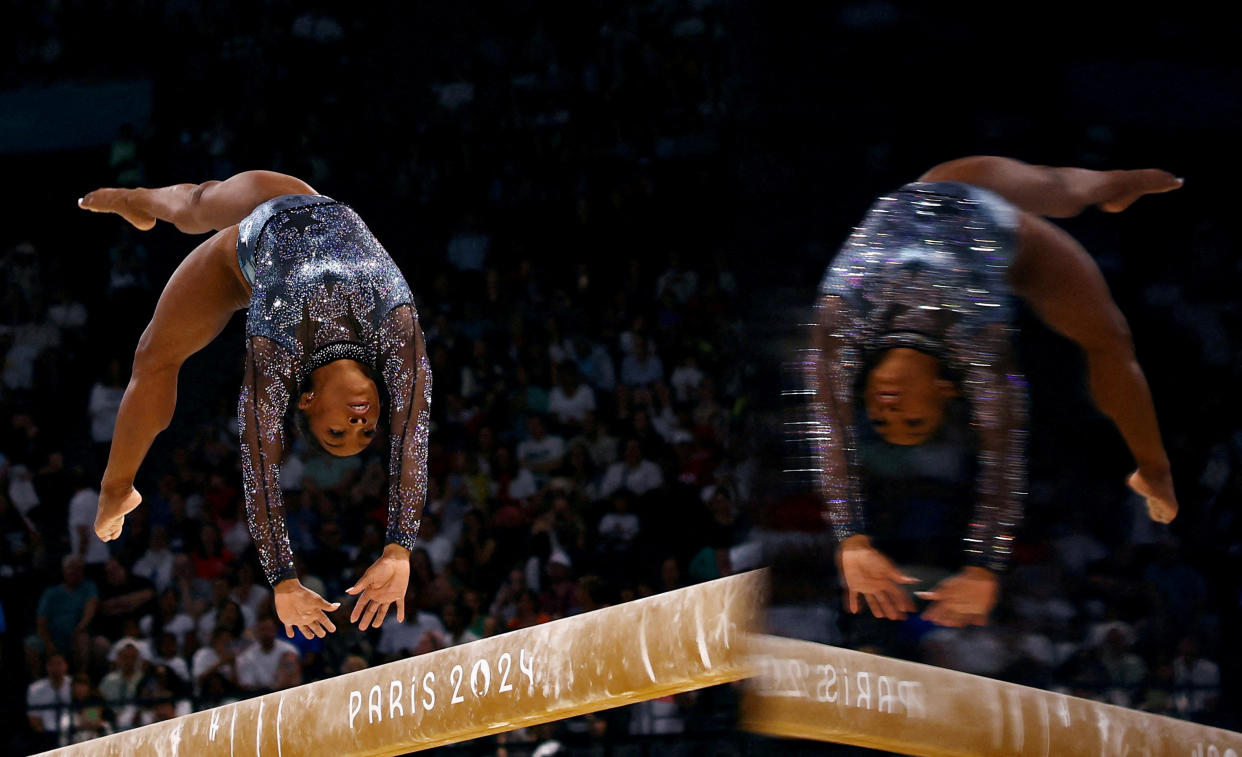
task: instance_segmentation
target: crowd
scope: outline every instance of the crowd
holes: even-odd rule
[[[29,715],[13,725],[27,748],[75,742],[225,702],[561,618],[751,567],[732,558],[748,532],[753,466],[745,439],[746,395],[738,350],[738,280],[708,235],[664,227],[669,212],[690,219],[711,197],[679,201],[680,192],[709,194],[720,170],[711,134],[721,103],[720,72],[708,63],[721,43],[710,3],[583,6],[578,16],[544,21],[532,10],[512,9],[469,31],[469,54],[460,54],[467,13],[415,24],[429,62],[377,68],[359,55],[398,26],[344,20],[320,9],[265,3],[268,25],[216,29],[224,59],[179,56],[176,69],[154,73],[160,109],[149,125],[124,129],[86,171],[97,184],[132,185],[204,180],[255,165],[287,171],[357,208],[405,271],[416,297],[435,380],[427,505],[412,563],[406,619],[366,633],[346,622],[353,600],[343,593],[383,548],[387,456],[379,445],[354,458],[331,458],[298,442],[281,469],[289,532],[303,584],[344,603],[327,639],[285,638],[245,530],[234,413],[241,355],[238,323],[182,371],[181,409],[139,475],[144,504],[128,517],[121,539],[106,545],[92,535],[97,490],[134,342],[170,269],[195,241],[163,231],[143,236],[105,221],[58,236],[27,229],[7,243],[0,505],[4,632],[5,711]],[[560,740],[675,732],[705,720],[703,698],[678,696],[560,727]],[[56,43],[17,51],[28,81],[68,69],[90,41],[73,39],[66,5],[48,4],[37,26]],[[186,2],[148,19],[125,7],[112,9],[140,26],[157,23],[166,42],[218,23],[218,14]],[[221,88],[207,114],[177,102],[183,79]],[[299,73],[306,58],[339,64],[344,90]],[[251,86],[259,46],[269,80],[286,84],[265,96],[222,89]],[[69,276],[69,246],[94,252],[98,277]],[[366,102],[398,81],[409,97],[388,111]],[[121,53],[107,63],[121,77],[134,62]],[[280,122],[295,101],[303,120]],[[536,733],[507,737],[509,751]],[[366,135],[357,131],[360,111],[369,111]],[[643,255],[618,254],[641,244]]]
[[[1027,522],[991,626],[952,632],[918,622],[883,627],[842,613],[815,498],[780,481],[782,443],[774,383],[758,364],[780,364],[829,255],[866,199],[856,182],[827,182],[786,167],[787,196],[774,194],[783,159],[897,185],[927,166],[896,131],[852,133],[831,99],[792,110],[808,125],[821,107],[836,139],[762,124],[764,95],[736,69],[750,51],[728,1],[579,2],[553,15],[521,2],[478,10],[446,4],[373,3],[347,16],[328,3],[48,2],[9,4],[3,87],[147,77],[156,93],[151,119],[121,130],[107,149],[74,152],[65,174],[39,171],[31,196],[72,197],[95,186],[193,182],[259,166],[289,172],[358,209],[406,273],[416,297],[435,377],[427,512],[414,555],[406,621],[363,633],[345,621],[352,601],[344,592],[384,546],[385,450],[337,460],[296,445],[281,474],[301,582],[343,604],[326,639],[284,638],[243,522],[234,410],[243,343],[238,322],[182,371],[182,406],[137,481],[145,499],[116,543],[102,544],[91,533],[100,472],[137,337],[170,270],[196,240],[160,229],[143,236],[101,217],[63,219],[46,202],[1,232],[0,415],[0,693],[18,754],[180,715],[188,711],[516,629],[756,566],[759,554],[780,555],[770,627],[790,635],[855,646],[1233,728],[1239,623],[1242,538],[1235,512],[1242,479],[1238,418],[1223,389],[1238,379],[1236,276],[1221,216],[1189,224],[1138,223],[1130,239],[1090,236],[1140,342],[1163,350],[1148,366],[1183,498],[1183,516],[1171,531],[1153,529],[1120,485],[1123,460],[1084,470],[1065,461],[1098,458],[1099,425],[1071,438],[1056,431],[1088,416],[1081,392],[1051,366],[1065,362],[1065,347],[1037,335],[1023,342],[1035,405]],[[727,727],[728,689],[659,700],[505,738],[485,748],[515,754],[540,744],[599,745],[622,736],[706,732]],[[901,15],[884,3],[851,3],[838,22],[846,32],[832,52],[846,62]],[[741,178],[760,231],[740,240],[733,182]],[[1201,265],[1118,251],[1189,244]],[[1081,157],[1084,166],[1139,151],[1094,140]],[[1185,374],[1205,382],[1197,396],[1176,388]],[[776,278],[806,285],[759,297]],[[911,466],[896,487],[936,476]],[[881,97],[857,87],[844,99],[865,103]]]

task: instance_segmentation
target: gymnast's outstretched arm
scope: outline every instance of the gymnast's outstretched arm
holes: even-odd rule
[[[1120,212],[1144,195],[1175,190],[1183,184],[1181,179],[1166,171],[1155,169],[1099,171],[1072,167],[1052,167],[1027,164],[1014,159],[994,156],[971,156],[937,165],[921,177],[919,181],[955,181],[981,187],[995,192],[1022,210],[1035,215],[1058,218],[1074,217],[1092,205],[1108,212]]]
[[[140,230],[150,230],[158,220],[170,222],[182,232],[196,234],[220,230],[239,223],[257,206],[270,199],[289,194],[316,194],[309,185],[297,178],[271,171],[257,170],[242,172],[223,181],[209,181],[199,184],[180,184],[157,188],[100,188],[86,195],[79,202],[80,207],[93,212],[107,212],[119,214]]]

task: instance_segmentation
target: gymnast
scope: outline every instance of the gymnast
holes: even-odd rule
[[[276,612],[290,638],[297,628],[307,639],[337,630],[327,614],[340,607],[302,585],[297,577],[284,512],[278,472],[288,445],[287,425],[301,429],[333,456],[358,455],[386,425],[390,450],[387,535],[383,554],[346,593],[359,595],[350,619],[364,629],[381,625],[395,602],[397,621],[403,621],[409,562],[425,500],[431,376],[412,294],[400,270],[352,208],[321,195],[297,178],[268,171],[246,171],[226,180],[149,189],[98,188],[78,201],[85,210],[117,214],[142,231],[162,220],[189,234],[217,232],[183,259],[166,284],[136,350],[132,376],[119,409],[112,446],[101,486],[95,532],[105,542],[119,537],[127,514],[143,501],[133,482],[154,438],[169,425],[175,408],[179,369],[185,360],[217,337],[235,311],[246,308],[246,360],[239,401],[240,452],[248,526],[264,570],[274,590]],[[386,395],[386,423],[382,424],[379,382]]]
[[[947,162],[876,202],[831,263],[820,285],[807,370],[813,396],[811,434],[817,448],[820,487],[834,535],[849,611],[859,612],[861,595],[876,618],[901,619],[916,609],[903,584],[918,583],[872,544],[860,473],[858,415],[889,445],[918,445],[933,439],[944,422],[951,397],[963,398],[977,447],[977,466],[961,570],[918,596],[931,602],[922,617],[943,626],[984,625],[998,595],[997,573],[1006,567],[1021,514],[1025,483],[1026,384],[1013,362],[1014,305],[1010,295],[1021,297],[1043,321],[1084,350],[1093,402],[1115,423],[1138,465],[1127,484],[1145,499],[1151,519],[1166,524],[1178,514],[1174,486],[1147,382],[1136,360],[1127,323],[1112,300],[1100,270],[1079,243],[1044,217],[1068,218],[1091,206],[1120,213],[1143,195],[1175,190],[1183,181],[1162,170],[1108,171],[1034,166],[1006,158],[979,156]]]

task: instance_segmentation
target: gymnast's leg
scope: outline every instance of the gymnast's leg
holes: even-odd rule
[[[246,171],[223,181],[210,181],[199,184],[180,184],[152,189],[101,188],[89,193],[79,200],[80,207],[89,211],[116,213],[140,230],[149,230],[160,220],[168,221],[185,233],[196,234],[221,230],[240,222],[256,207],[269,199],[288,194],[316,194],[309,185],[294,177],[270,171]]]

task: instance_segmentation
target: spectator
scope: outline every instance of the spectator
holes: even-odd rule
[[[37,745],[49,749],[67,744],[71,725],[71,684],[68,675],[68,664],[64,656],[58,653],[53,653],[47,656],[46,676],[30,684],[27,690],[26,701],[28,709],[27,714],[31,729],[37,734]]]
[[[198,623],[182,608],[181,594],[175,586],[170,586],[159,593],[154,611],[141,619],[139,623],[139,630],[148,638],[158,639],[167,633],[175,639],[177,650],[186,650],[186,635],[193,635]]]
[[[1174,706],[1179,716],[1191,719],[1198,719],[1215,710],[1220,695],[1221,673],[1217,663],[1201,655],[1198,640],[1193,636],[1185,636],[1179,642],[1173,664]]]
[[[507,625],[508,630],[516,630],[551,621],[551,617],[540,609],[538,596],[532,589],[523,589],[517,596],[514,615]]]
[[[199,578],[210,581],[218,576],[226,570],[235,557],[222,543],[218,527],[212,523],[203,523],[199,533],[199,541],[192,553],[195,574]]]
[[[237,582],[230,592],[230,596],[241,607],[244,615],[252,619],[259,617],[264,614],[273,598],[272,590],[256,581],[255,569],[251,560],[242,560],[237,569]]]
[[[194,691],[196,695],[215,700],[234,695],[239,689],[237,663],[237,644],[234,634],[228,628],[221,626],[213,630],[210,639],[210,644],[197,650],[191,660],[191,670],[194,681]]]
[[[559,377],[558,385],[551,390],[548,401],[549,410],[563,426],[578,428],[587,414],[595,411],[596,405],[594,393],[590,386],[581,383],[576,367],[563,363],[557,370]]]
[[[105,578],[98,590],[99,601],[94,626],[95,633],[109,640],[114,640],[122,637],[127,622],[136,622],[155,609],[156,590],[151,580],[130,574],[129,570],[118,559],[110,559],[105,566]]]
[[[139,689],[146,672],[143,651],[135,639],[125,638],[117,642],[109,655],[109,660],[115,666],[100,682],[99,689],[103,698],[117,713],[117,723],[119,728],[126,729],[133,726],[138,715],[138,709],[133,703],[138,697]]]
[[[626,355],[622,362],[621,373],[621,383],[629,388],[648,386],[664,381],[664,367],[659,357],[651,348],[647,339],[640,334],[635,334],[632,339],[633,347],[632,353]]]
[[[606,427],[597,419],[594,413],[589,413],[584,416],[581,426],[581,433],[572,441],[585,445],[596,468],[605,469],[618,459],[619,442],[617,438],[609,434]]]
[[[71,687],[73,710],[72,733],[70,739],[71,743],[78,743],[110,734],[114,731],[111,719],[106,710],[102,698],[92,685],[90,677],[84,673],[78,673],[73,676]]]
[[[134,575],[151,581],[157,591],[163,591],[172,585],[175,559],[173,552],[169,548],[166,531],[163,526],[154,526],[151,531],[151,539],[149,548],[134,564],[133,571]],[[99,540],[94,540],[102,544]]]
[[[28,660],[37,660],[40,653],[70,655],[76,668],[81,669],[86,666],[89,647],[88,629],[91,625],[97,610],[99,593],[94,583],[84,578],[84,562],[75,555],[67,555],[62,561],[62,583],[45,590],[40,597],[37,610],[37,637],[27,641]],[[38,669],[37,664],[32,664],[32,669]]]
[[[528,438],[518,444],[516,454],[519,463],[525,468],[530,470],[540,484],[546,481],[548,475],[560,465],[565,451],[564,441],[561,436],[547,434],[543,417],[536,415],[530,417],[527,423],[529,434]]]
[[[111,358],[105,375],[95,382],[91,388],[87,407],[91,418],[91,438],[96,450],[95,458],[102,463],[106,461],[112,438],[117,415],[124,392],[126,380],[119,358]]]
[[[277,622],[272,616],[263,616],[254,627],[255,641],[237,657],[238,682],[244,690],[276,690],[300,684],[300,655],[296,647],[285,641],[276,638]]]
[[[71,553],[81,558],[88,573],[93,576],[102,577],[105,565],[110,557],[108,545],[94,535],[94,523],[98,505],[99,493],[88,482],[84,471],[79,470],[74,472],[75,484],[75,491],[68,505],[69,541]]]
[[[640,496],[663,485],[663,474],[655,463],[643,457],[640,443],[634,438],[626,443],[624,459],[609,466],[600,485],[600,495],[605,498],[609,497],[618,490],[623,489]]]
[[[693,353],[686,353],[673,372],[670,380],[676,401],[680,403],[688,402],[696,397],[696,393],[706,374],[698,368],[697,359]]]
[[[376,650],[385,662],[428,651],[434,648],[433,639],[443,637],[445,629],[440,619],[432,613],[419,609],[417,591],[411,590],[406,597],[406,619],[404,623],[396,622],[391,618],[381,626],[380,640]]]

